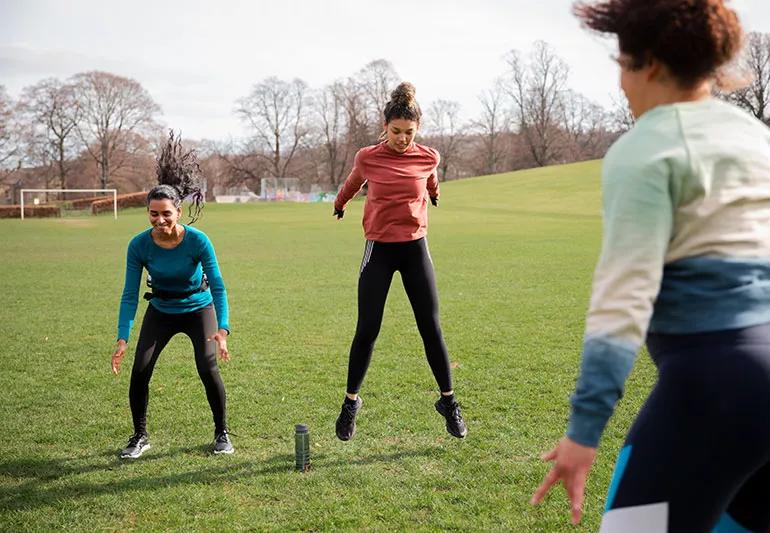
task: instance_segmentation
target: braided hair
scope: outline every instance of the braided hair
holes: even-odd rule
[[[148,206],[151,200],[160,199],[170,199],[176,207],[181,206],[183,200],[189,197],[191,201],[188,210],[189,224],[194,224],[201,216],[205,200],[201,189],[202,175],[195,151],[191,150],[185,151],[181,142],[181,134],[176,138],[172,129],[170,130],[169,137],[156,160],[156,170],[158,185],[149,191],[147,198]]]

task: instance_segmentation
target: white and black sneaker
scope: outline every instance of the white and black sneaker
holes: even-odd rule
[[[346,396],[342,406],[340,414],[336,422],[336,434],[339,439],[343,441],[348,441],[354,436],[356,429],[355,418],[363,403],[361,398],[357,397],[355,401],[351,400]]]
[[[234,448],[229,438],[229,434],[227,430],[223,431],[215,434],[213,445],[213,454],[234,454]]]
[[[150,448],[149,436],[145,433],[141,434],[136,433],[130,437],[127,446],[121,451],[120,458],[123,459],[137,459],[142,455],[144,451]]]

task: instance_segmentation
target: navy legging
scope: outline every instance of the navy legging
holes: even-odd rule
[[[637,531],[630,526],[632,522],[645,523],[648,531],[700,532],[723,531],[753,531],[770,532],[770,324],[742,329],[686,335],[649,334],[646,344],[660,374],[657,383],[631,428],[615,469],[603,523],[603,531]]]

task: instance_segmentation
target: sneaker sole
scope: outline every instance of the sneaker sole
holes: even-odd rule
[[[133,455],[129,454],[122,454],[121,452],[120,458],[123,459],[131,459],[133,460],[139,458],[144,452],[146,450],[151,448],[151,444],[147,444],[147,445],[140,449],[138,453]]]
[[[350,435],[346,437],[342,436],[338,433],[336,433],[337,438],[342,441],[345,442],[351,440],[355,434],[356,433],[355,428],[354,429]]]
[[[218,450],[213,451],[213,454],[216,455],[220,455],[224,454],[227,455],[234,454],[235,452],[234,448],[232,448],[228,450],[222,450],[216,451]]]

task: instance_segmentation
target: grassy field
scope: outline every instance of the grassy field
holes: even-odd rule
[[[154,447],[136,462],[120,462],[116,455],[132,431],[127,395],[133,346],[139,329],[135,326],[121,375],[109,373],[128,240],[148,225],[142,209],[88,219],[0,221],[0,334],[0,414],[5,436],[0,457],[0,530],[161,530],[453,530],[596,531],[617,450],[655,375],[648,358],[640,357],[618,411],[607,430],[589,483],[583,525],[569,527],[566,497],[560,487],[538,508],[527,503],[547,468],[538,457],[562,435],[577,371],[584,318],[601,232],[598,161],[446,183],[442,186],[441,208],[430,210],[430,243],[441,299],[442,326],[453,364],[456,389],[470,430],[463,442],[449,436],[433,406],[437,393],[399,276],[394,279],[382,329],[362,394],[365,401],[354,440],[343,444],[334,436],[334,423],[344,392],[348,348],[355,326],[356,279],[364,243],[360,221],[363,202],[353,202],[341,223],[333,220],[331,205],[208,205],[198,227],[208,233],[216,248],[230,297],[232,334],[228,344],[234,360],[222,367],[236,455],[215,458],[207,452],[214,428],[187,338],[176,337],[162,355],[151,384],[148,427]],[[307,422],[311,432],[313,469],[304,475],[293,470],[293,426]],[[143,300],[136,320],[140,321],[146,305]]]

